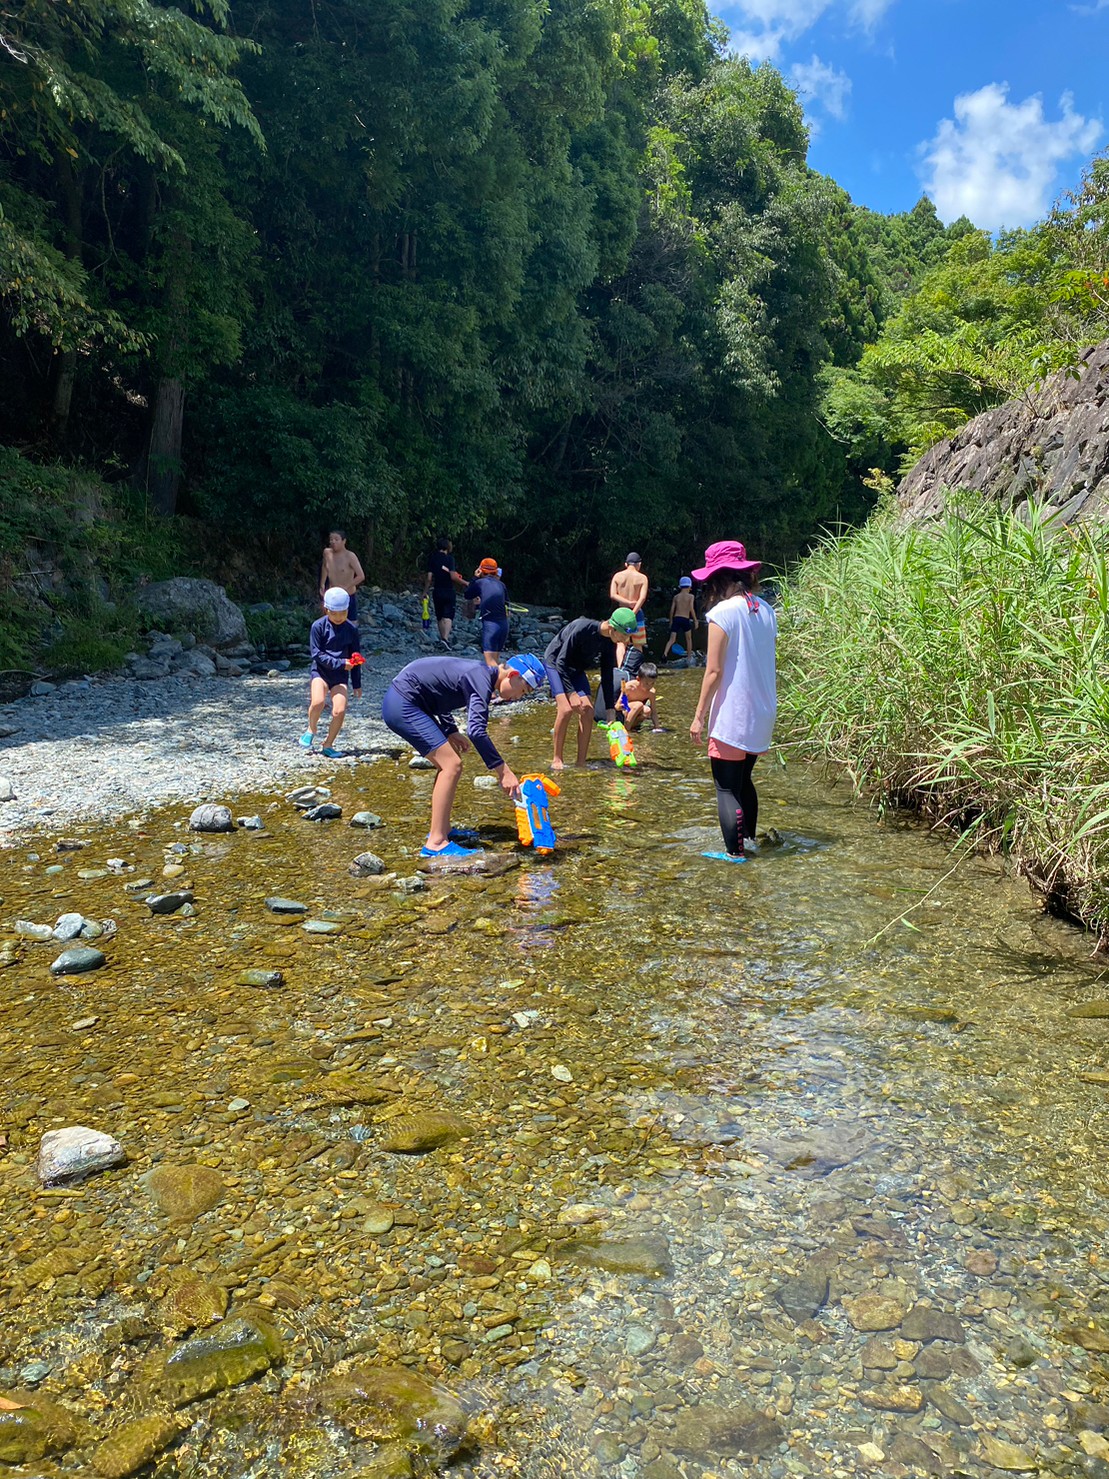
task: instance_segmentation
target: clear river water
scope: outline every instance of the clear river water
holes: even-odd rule
[[[511,814],[469,758],[455,820],[478,826],[505,872],[429,878],[425,889],[347,873],[352,857],[370,847],[402,878],[415,873],[432,778],[402,758],[319,772],[344,818],[312,823],[280,794],[225,799],[265,827],[218,837],[187,832],[187,805],[112,828],[68,830],[85,847],[60,853],[45,832],[0,857],[0,1226],[0,1474],[163,1475],[178,1479],[392,1479],[429,1474],[705,1479],[728,1475],[1109,1475],[1109,981],[1086,936],[1053,919],[992,859],[955,860],[946,844],[897,818],[882,821],[810,767],[760,764],[761,823],[782,839],[739,867],[700,858],[718,839],[707,764],[685,735],[696,673],[660,684],[665,733],[643,736],[634,773],[603,762],[569,773],[552,811],[561,846],[550,862],[518,851]],[[44,1132],[80,1124],[117,1137],[128,1161],[76,1185],[41,1188],[34,1166]],[[64,911],[118,923],[102,970],[54,979],[48,967],[62,947],[13,934],[16,919],[52,925]],[[545,768],[553,709],[537,703],[491,727],[518,771]],[[146,894],[188,887],[195,913],[151,915]],[[368,807],[385,826],[354,831],[347,820]],[[247,971],[281,972],[278,987],[243,984]],[[278,895],[306,909],[277,915],[264,902]]]

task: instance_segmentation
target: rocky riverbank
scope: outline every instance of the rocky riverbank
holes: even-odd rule
[[[341,738],[342,760],[306,755],[295,742],[305,723],[307,647],[276,658],[240,640],[229,649],[210,648],[192,633],[151,632],[145,653],[136,654],[125,673],[37,685],[29,697],[0,707],[0,799],[0,843],[32,827],[132,815],[169,800],[217,801],[307,775],[314,779],[398,744],[380,719],[380,698],[397,670],[416,657],[443,649],[421,628],[418,597],[371,591],[363,601],[364,698],[352,704]],[[521,650],[542,650],[561,614],[546,607],[515,619],[512,636]],[[457,625],[456,653],[477,657],[478,622],[462,618]]]

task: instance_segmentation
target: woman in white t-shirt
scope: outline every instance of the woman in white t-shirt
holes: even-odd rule
[[[776,616],[768,601],[758,598],[758,561],[749,560],[741,542],[722,540],[706,549],[706,566],[692,572],[694,579],[705,584],[708,639],[706,666],[690,734],[694,744],[702,744],[707,714],[708,750],[725,850],[705,852],[704,856],[735,862],[744,860],[746,852],[754,852],[759,803],[751,775],[759,754],[769,749],[776,715]]]

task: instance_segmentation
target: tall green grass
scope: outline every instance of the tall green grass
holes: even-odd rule
[[[1007,851],[1025,874],[1057,904],[1109,936],[1109,530],[1096,525],[1065,529],[1035,510],[1022,517],[967,501],[954,503],[940,522],[899,528],[891,509],[852,534],[830,538],[805,560],[783,588],[781,654],[784,727],[801,751],[837,762],[857,785],[889,804],[910,805],[982,846]]]

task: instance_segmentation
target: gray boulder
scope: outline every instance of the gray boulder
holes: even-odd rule
[[[173,663],[173,670],[176,674],[187,677],[210,678],[216,675],[216,663],[202,651],[195,648],[184,653]]]
[[[141,681],[152,681],[168,677],[169,669],[167,665],[152,658],[138,656],[129,662],[129,672],[132,677]]]
[[[224,589],[211,581],[187,577],[178,577],[140,588],[137,594],[137,603],[140,609],[156,622],[176,630],[193,632],[201,640],[219,649],[241,647],[247,640],[247,629],[243,613],[228,597]]]
[[[234,831],[234,823],[231,810],[228,806],[215,804],[204,804],[197,807],[189,817],[189,827],[192,831],[220,833]]]
[[[395,604],[386,602],[381,609],[381,615],[384,620],[394,623],[404,623],[407,619],[406,613]]]
[[[367,851],[360,854],[354,858],[349,867],[348,871],[352,876],[359,877],[378,876],[384,874],[386,870],[386,866],[383,860],[372,852]]]

